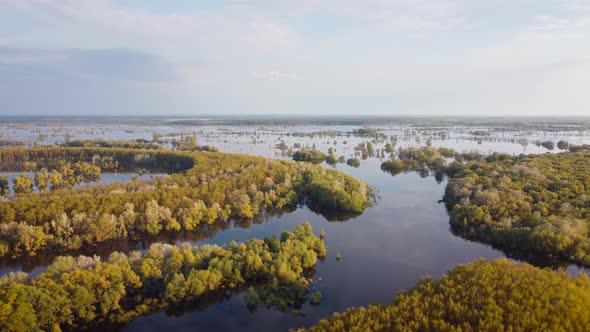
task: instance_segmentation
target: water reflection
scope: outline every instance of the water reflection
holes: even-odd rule
[[[508,258],[513,260],[525,262],[538,267],[545,268],[549,268],[553,270],[568,270],[575,275],[585,270],[580,265],[571,263],[567,261],[557,258],[548,257],[544,255],[512,248],[508,248],[483,241],[471,236],[462,230],[449,224],[449,229],[452,234],[456,236],[475,243],[480,243],[488,245],[497,250],[500,250]],[[426,167],[416,170],[396,170],[384,169],[382,166],[382,171],[393,176],[403,173],[405,174],[414,173],[418,174],[422,178],[433,177],[437,184],[440,184],[447,179],[445,172],[438,172],[431,170]],[[449,214],[453,206],[448,206],[442,198],[437,203],[446,205],[445,206]]]
[[[494,244],[488,244],[493,248],[501,251],[508,258],[513,260],[525,262],[538,267],[551,269],[557,271],[567,271],[574,275],[587,270],[580,265],[571,263],[567,261],[556,258],[549,257],[532,252],[509,248],[502,247]],[[451,233],[468,241],[471,241],[475,243],[483,243],[475,238],[473,239],[463,231],[455,227],[450,226]]]
[[[217,234],[234,228],[247,230],[254,225],[262,225],[280,219],[283,215],[292,213],[298,209],[304,209],[312,212],[328,221],[345,222],[361,215],[357,213],[333,211],[309,205],[304,201],[296,206],[288,208],[262,211],[254,218],[233,219],[228,222],[219,222],[212,224],[200,224],[192,232],[173,232],[163,231],[156,235],[137,240],[128,238],[107,240],[99,243],[85,244],[78,250],[49,251],[39,252],[34,256],[4,257],[0,258],[0,276],[5,275],[11,272],[20,271],[30,273],[34,276],[43,271],[57,256],[64,255],[76,256],[80,255],[91,256],[99,256],[104,260],[108,258],[111,253],[116,252],[128,253],[134,250],[144,251],[148,249],[151,244],[158,242],[172,244],[179,244],[183,242],[189,242],[195,244],[206,243],[210,240],[216,238]],[[212,244],[219,244],[213,240]],[[248,241],[247,238],[240,241]],[[305,220],[300,220],[301,224]]]
[[[110,240],[92,244],[85,244],[78,250],[65,250],[61,252],[40,252],[33,256],[25,256],[14,258],[0,258],[0,276],[10,272],[19,271],[27,272],[35,275],[43,271],[53,260],[56,256],[63,255],[67,255],[76,256],[81,255],[92,256],[96,255],[106,260],[110,254],[114,252],[122,252],[127,253],[134,250],[147,250],[152,243],[159,242],[171,244],[178,244],[182,242],[200,243],[206,240],[215,238],[216,234],[232,228],[245,229],[249,228],[254,224],[263,224],[280,217],[285,214],[295,211],[296,207],[289,209],[285,209],[270,211],[264,211],[259,215],[251,219],[246,219],[234,220],[226,223],[222,222],[216,223],[211,225],[205,224],[200,225],[191,232],[171,232],[163,231],[157,235],[137,240],[130,239]]]
[[[468,263],[481,257],[488,259],[507,257],[553,268],[568,268],[569,273],[576,274],[585,271],[563,262],[553,262],[517,252],[506,253],[490,246],[466,240],[453,234],[449,228],[449,218],[445,205],[438,202],[442,197],[446,183],[444,176],[439,184],[431,177],[422,177],[415,172],[402,173],[394,177],[378,170],[379,161],[366,161],[359,169],[345,167],[346,171],[365,180],[377,188],[380,198],[374,206],[361,215],[345,223],[332,223],[307,208],[300,209],[263,225],[254,224],[248,229],[229,229],[216,235],[210,242],[223,243],[233,240],[239,241],[254,237],[263,237],[289,229],[304,220],[311,220],[315,230],[326,229],[328,256],[325,261],[319,264],[316,276],[323,281],[316,285],[322,293],[322,304],[318,306],[303,305],[302,310],[305,316],[296,316],[286,313],[263,309],[251,313],[247,308],[241,294],[214,304],[203,311],[191,311],[180,317],[167,315],[164,311],[136,319],[124,331],[153,331],[171,328],[178,330],[238,330],[245,331],[280,330],[311,325],[324,317],[352,306],[361,306],[378,302],[389,302],[396,291],[413,287],[420,276],[428,274],[437,278],[458,264]],[[335,259],[336,251],[341,254],[341,261]]]
[[[567,270],[570,274],[586,273],[585,269],[564,262],[515,251],[500,250],[491,246],[467,240],[453,233],[449,225],[449,218],[446,207],[439,202],[443,195],[446,182],[444,173],[432,174],[426,170],[421,172],[401,172],[393,176],[379,170],[382,159],[371,158],[361,161],[361,166],[357,168],[338,163],[335,167],[355,176],[375,187],[379,198],[374,206],[361,215],[334,214],[311,207],[302,206],[293,211],[277,211],[266,213],[252,220],[242,220],[202,227],[191,233],[161,234],[157,237],[142,241],[113,241],[90,247],[74,254],[98,255],[106,257],[113,251],[143,250],[155,241],[174,243],[189,241],[195,244],[223,244],[280,234],[293,228],[304,221],[310,221],[316,233],[325,228],[328,257],[318,264],[314,278],[323,280],[315,285],[322,294],[322,304],[318,306],[302,305],[303,316],[262,308],[252,311],[245,304],[243,293],[215,293],[189,304],[144,316],[124,326],[101,326],[96,330],[157,331],[172,329],[179,331],[239,331],[283,330],[312,324],[336,311],[342,311],[351,306],[362,306],[378,302],[389,302],[395,292],[413,287],[421,276],[428,274],[437,278],[459,264],[468,263],[479,258],[492,259],[503,257],[530,262],[534,265]],[[318,131],[326,127],[271,128],[241,127],[238,134],[236,127],[217,126],[204,128],[186,126],[182,129],[204,130],[199,135],[199,144],[211,144],[226,152],[238,152],[277,158],[277,151],[273,148],[280,140],[291,146],[295,143],[314,144],[324,152],[330,147],[335,148],[339,156],[354,157],[354,146],[370,138],[339,136],[335,145],[334,138],[317,137],[305,138],[286,135],[290,131]],[[511,153],[545,153],[546,149],[533,145],[514,144],[504,140],[469,140],[466,133],[457,129],[444,139],[433,139],[432,145],[450,147],[458,151],[477,150],[482,152],[499,151]],[[149,138],[154,130],[163,133],[177,131],[178,127],[168,126],[151,127],[141,126],[123,126],[110,128],[90,125],[88,131],[77,133],[76,139],[102,138],[117,139]],[[19,269],[38,273],[51,257],[39,256],[4,262],[0,272]],[[384,130],[387,135],[399,135],[398,146],[418,145],[414,136],[404,137],[405,127],[391,127]],[[338,126],[329,129],[348,131],[359,128],[352,126]],[[590,142],[588,136],[576,137],[575,143]],[[11,128],[14,137],[29,131]],[[544,139],[559,139],[540,133],[532,133]],[[48,141],[60,141],[60,137],[49,135]],[[342,256],[338,262],[335,258],[337,252]]]
[[[142,180],[151,181],[157,178],[162,178],[168,176],[166,173],[147,173],[142,170],[141,171],[131,172],[107,172],[101,173],[99,179],[95,182],[88,183],[84,182],[77,183],[73,188],[81,188],[96,185],[107,185],[117,183],[125,183],[137,180]],[[0,172],[0,176],[4,177],[10,182],[10,189],[8,197],[9,199],[13,199],[15,195],[13,187],[14,179],[19,176],[24,175],[34,180],[35,174],[34,172]],[[33,191],[38,193],[39,189],[34,185]]]

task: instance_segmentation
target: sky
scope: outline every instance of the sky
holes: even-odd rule
[[[0,115],[173,115],[240,114],[442,116],[449,115],[484,116],[590,116],[590,0],[220,0],[0,0]]]

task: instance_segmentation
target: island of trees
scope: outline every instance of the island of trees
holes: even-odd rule
[[[226,247],[207,245],[199,247],[185,243],[178,246],[156,243],[143,253],[135,251],[127,255],[115,251],[104,263],[97,257],[78,256],[59,256],[44,272],[33,278],[22,272],[12,273],[0,279],[0,329],[4,331],[50,331],[70,330],[100,324],[121,324],[152,311],[172,306],[189,303],[209,294],[248,288],[248,305],[264,304],[286,310],[299,307],[308,300],[317,300],[318,294],[309,292],[310,279],[304,273],[315,266],[318,259],[325,256],[326,248],[322,239],[314,235],[310,224],[306,223],[295,228],[295,232],[284,232],[279,240],[273,237],[262,240],[253,239],[243,243],[233,242]]]
[[[263,158],[232,154],[205,152],[87,147],[44,147],[40,148],[8,148],[0,150],[0,170],[7,171],[35,170],[42,173],[44,168],[50,173],[76,163],[119,172],[134,170],[138,168],[169,173],[166,178],[157,178],[152,181],[136,181],[106,185],[85,186],[71,189],[67,186],[55,188],[51,191],[32,192],[23,189],[16,198],[0,203],[0,256],[33,255],[40,250],[56,252],[75,249],[107,240],[129,238],[138,239],[153,236],[161,232],[191,232],[201,225],[226,222],[233,218],[252,218],[261,212],[291,208],[301,204],[343,212],[360,213],[372,202],[371,188],[354,177],[315,164],[268,160]],[[21,175],[24,184],[18,184],[30,189],[33,180]]]
[[[514,156],[503,153],[493,153],[486,156],[477,152],[458,153],[451,149],[426,147],[416,148],[400,148],[393,158],[382,163],[381,168],[394,175],[406,171],[416,171],[425,176],[432,173],[441,180],[445,174],[450,177],[443,200],[450,212],[450,222],[454,232],[467,238],[492,244],[502,249],[529,252],[590,266],[590,150],[588,146],[568,145],[569,151],[556,154],[526,155]],[[561,147],[565,149],[565,144],[560,142]]]
[[[400,148],[395,153],[392,151],[393,157],[385,161],[381,165],[381,169],[393,175],[408,171],[414,171],[418,172],[423,176],[427,176],[433,173],[438,178],[443,177],[448,167],[447,159],[452,158],[459,160],[463,160],[466,156],[462,155],[451,149],[442,147],[437,149],[429,146],[417,148],[412,147]]]
[[[455,231],[466,237],[493,244],[501,248],[525,250],[590,266],[590,151],[553,154],[511,156],[504,154],[492,154],[485,159],[468,163],[451,178],[446,189],[444,200],[451,212],[451,225]]]
[[[590,329],[590,281],[586,273],[572,279],[566,272],[556,272],[546,269],[542,269],[523,263],[510,262],[504,258],[491,262],[481,260],[465,265],[459,265],[439,280],[425,277],[411,290],[396,295],[390,305],[383,304],[371,305],[366,308],[352,308],[343,313],[337,313],[328,319],[324,319],[307,331],[487,331],[586,331]]]
[[[327,156],[322,152],[318,150],[309,150],[305,148],[302,148],[302,149],[293,153],[292,159],[296,161],[302,161],[316,163],[320,163],[326,160]]]

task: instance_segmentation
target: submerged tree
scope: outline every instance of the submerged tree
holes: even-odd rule
[[[225,247],[206,245],[199,247],[186,243],[176,246],[159,243],[152,244],[146,252],[132,252],[128,255],[114,251],[104,263],[99,257],[67,256],[58,257],[41,275],[29,277],[26,273],[16,272],[0,278],[0,327],[3,331],[68,330],[87,328],[98,322],[124,323],[146,313],[181,303],[193,301],[204,295],[218,291],[233,291],[248,287],[247,298],[252,305],[260,304],[285,310],[298,307],[308,299],[308,286],[312,281],[304,276],[304,272],[314,267],[318,257],[325,257],[325,243],[313,234],[310,223],[306,223],[296,227],[294,232],[284,232],[284,240],[270,245],[272,239],[259,240],[255,239],[242,243],[233,242]],[[65,225],[69,223],[65,216],[55,223]],[[254,284],[258,287],[258,293],[253,288]],[[314,295],[314,302],[318,296]]]
[[[8,196],[10,192],[10,184],[9,179],[3,176],[0,176],[0,198],[4,198]]]
[[[16,195],[17,194],[28,193],[32,191],[33,189],[33,181],[30,177],[25,174],[21,174],[13,179],[13,189]]]
[[[264,211],[277,211],[294,208],[299,204],[306,204],[320,212],[333,211],[347,215],[360,213],[372,203],[372,191],[369,186],[355,178],[338,171],[307,163],[269,160],[257,157],[218,153],[102,148],[37,148],[33,149],[0,149],[0,164],[12,170],[19,170],[27,160],[38,160],[36,182],[41,190],[48,181],[52,192],[21,195],[15,199],[3,201],[0,206],[0,255],[32,255],[43,247],[49,254],[113,239],[133,238],[138,239],[149,238],[162,232],[196,231],[200,225],[214,225],[221,227],[233,219],[253,218]],[[166,177],[111,184],[69,188],[73,184],[94,179],[101,174],[97,165],[113,167],[117,170],[137,169],[139,165],[145,169],[169,171],[171,175]],[[32,180],[27,177],[16,179],[18,193],[32,190]],[[65,223],[74,230],[64,231]],[[31,242],[29,234],[34,234],[36,240]]]

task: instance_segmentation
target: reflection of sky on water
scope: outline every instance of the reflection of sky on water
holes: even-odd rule
[[[106,185],[118,182],[128,182],[132,180],[134,176],[140,180],[152,180],[156,177],[161,177],[166,176],[166,174],[160,173],[138,174],[136,173],[102,173],[99,180],[95,182],[89,184],[89,185],[98,184],[102,184]],[[34,172],[0,172],[0,176],[6,177],[10,183],[10,191],[9,198],[14,197],[13,182],[14,178],[24,174],[28,176],[29,178],[34,179]],[[84,187],[88,185],[84,182],[81,182],[74,187]],[[37,187],[34,187],[33,190],[37,193],[39,191]]]
[[[125,327],[126,331],[155,331],[173,327],[182,330],[241,330],[245,331],[278,330],[310,325],[332,313],[353,306],[360,306],[378,302],[389,302],[396,291],[413,287],[420,276],[428,274],[438,278],[457,264],[467,263],[479,258],[492,259],[505,256],[502,252],[489,246],[467,241],[455,236],[449,231],[448,216],[444,205],[436,203],[442,196],[446,182],[437,185],[432,177],[421,178],[415,173],[401,174],[394,177],[378,170],[379,162],[374,160],[364,162],[359,170],[342,165],[343,170],[361,178],[376,187],[380,196],[378,203],[360,216],[346,222],[329,222],[306,209],[301,209],[264,224],[254,225],[247,229],[233,228],[219,233],[205,243],[227,243],[232,240],[242,241],[255,237],[263,237],[289,230],[304,220],[311,221],[316,232],[325,228],[327,235],[328,258],[319,264],[315,277],[323,280],[317,286],[322,293],[322,304],[318,306],[304,305],[305,316],[299,317],[270,310],[258,310],[253,313],[248,311],[241,296],[234,296],[227,300],[207,307],[204,311],[191,311],[178,317],[157,313],[140,318]],[[569,271],[575,274],[579,272],[578,268],[570,267]],[[336,252],[341,254],[341,261],[335,261]]]
[[[278,330],[310,325],[335,311],[341,311],[348,307],[378,302],[388,302],[396,291],[411,288],[421,276],[428,274],[438,278],[457,264],[467,263],[480,257],[491,259],[505,256],[502,251],[454,236],[449,230],[448,215],[444,205],[436,202],[442,197],[446,180],[437,185],[433,177],[421,178],[415,173],[400,174],[394,177],[380,170],[380,159],[363,160],[359,169],[340,164],[336,166],[376,187],[379,201],[362,215],[344,222],[329,222],[323,217],[305,208],[244,227],[230,227],[196,243],[226,244],[232,241],[241,241],[273,235],[280,236],[281,232],[292,229],[303,221],[311,221],[316,232],[325,228],[327,235],[328,258],[319,264],[315,277],[323,279],[316,286],[322,293],[322,304],[318,306],[304,305],[302,317],[271,310],[261,309],[251,312],[245,306],[242,295],[236,295],[198,310],[189,310],[184,314],[168,314],[161,312],[139,318],[123,329],[129,331],[157,331],[172,328],[178,331],[191,330],[241,330],[245,331]],[[370,139],[347,136],[314,138],[280,135],[275,131],[292,132],[331,130],[349,131],[358,127],[337,126],[333,127],[312,126],[302,127],[268,127],[264,132],[255,127],[136,127],[130,126],[90,127],[94,133],[75,133],[74,139],[104,138],[113,139],[151,138],[152,132],[166,133],[189,129],[197,130],[199,145],[211,144],[226,152],[237,152],[272,157],[277,157],[274,145],[283,140],[290,146],[297,142],[327,151],[329,147],[336,148],[338,155],[352,156],[354,146]],[[553,140],[566,139],[577,144],[590,142],[589,136],[577,137],[530,136],[528,146],[506,142],[479,142],[460,138],[469,136],[466,129],[464,133],[452,132],[448,140],[433,139],[433,146],[448,146],[460,151],[477,150],[482,152],[499,151],[511,153],[545,153],[546,149],[534,145],[533,140]],[[419,145],[413,137],[403,138],[403,129],[386,129],[387,135],[398,134],[398,146]],[[11,139],[35,137],[39,134],[31,135],[31,128],[21,129],[11,128]],[[19,269],[19,266],[4,266],[0,272]],[[570,266],[567,270],[574,274],[581,272],[578,268]],[[543,265],[551,263],[538,258],[535,262]],[[258,144],[251,144],[256,130]],[[335,261],[336,252],[341,254],[342,260]],[[426,138],[422,137],[420,145],[425,144]],[[63,140],[63,132],[56,140]],[[105,173],[103,181],[110,179]],[[248,133],[240,135],[237,131]]]
[[[122,124],[114,125],[89,124],[82,126],[78,124],[48,125],[39,125],[5,124],[0,126],[0,139],[6,139],[45,144],[63,143],[69,133],[71,140],[80,139],[84,140],[98,138],[116,140],[152,139],[153,131],[164,135],[163,139],[173,139],[168,134],[192,130],[196,132],[200,145],[213,145],[225,152],[233,152],[272,157],[278,157],[278,151],[272,148],[282,140],[291,148],[295,142],[311,147],[315,143],[317,148],[326,151],[331,147],[335,148],[338,155],[352,156],[356,145],[371,139],[344,135],[332,137],[297,137],[288,135],[294,133],[308,133],[332,131],[339,132],[349,132],[360,127],[356,126],[173,126],[163,125],[153,126]],[[398,135],[398,146],[411,146],[424,145],[430,135],[424,135],[424,131],[435,134],[432,140],[433,147],[444,146],[453,148],[460,152],[474,150],[486,153],[493,151],[501,151],[515,154],[526,153],[543,153],[548,151],[544,148],[537,146],[533,142],[550,140],[555,141],[564,140],[577,144],[590,143],[590,132],[558,132],[528,131],[523,133],[506,131],[495,132],[490,136],[473,136],[470,132],[489,129],[485,127],[423,128],[417,128],[406,125],[391,125],[387,126],[373,126],[389,136]],[[510,141],[528,138],[528,145],[524,146]],[[447,137],[442,140],[436,134],[444,131]],[[382,148],[385,143],[380,143],[375,147]],[[416,136],[420,136],[420,141],[416,142]],[[255,137],[257,144],[252,144]],[[339,141],[333,146],[334,140]],[[341,144],[346,140],[348,144]]]

